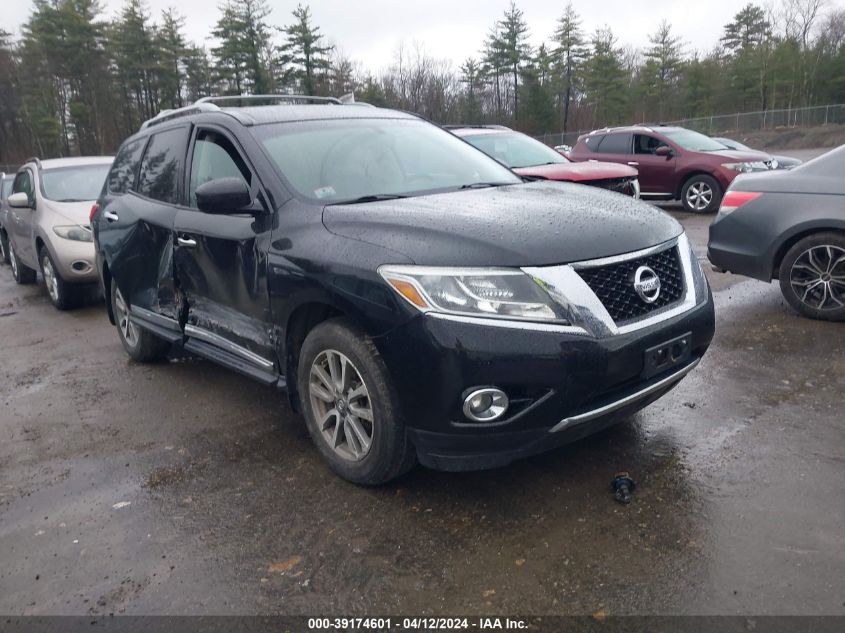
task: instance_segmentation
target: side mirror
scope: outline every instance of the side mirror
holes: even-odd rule
[[[7,201],[10,207],[17,208],[31,208],[30,202],[28,197],[25,192],[18,192],[12,194],[8,196]]]
[[[196,192],[197,207],[201,211],[208,213],[222,214],[242,212],[252,204],[252,199],[249,189],[242,179],[231,177],[225,177],[208,181],[197,187]]]
[[[657,147],[655,151],[655,155],[663,157],[669,157],[674,155],[673,150],[669,146],[665,145],[660,145],[662,146]]]

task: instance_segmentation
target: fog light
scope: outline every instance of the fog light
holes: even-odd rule
[[[471,391],[466,397],[463,404],[463,413],[468,419],[478,422],[488,422],[496,420],[503,416],[507,410],[509,403],[507,395],[499,389],[495,388],[482,388]]]

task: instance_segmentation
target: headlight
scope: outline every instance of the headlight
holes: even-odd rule
[[[379,273],[391,287],[413,306],[422,311],[487,317],[568,323],[560,308],[533,278],[518,270],[508,269],[438,268],[387,265],[379,268]]]
[[[54,226],[53,230],[55,234],[62,238],[74,241],[89,242],[93,242],[93,237],[92,232],[89,228],[78,225],[69,225],[65,226]]]
[[[759,161],[753,162],[727,163],[721,165],[725,168],[742,173],[747,173],[759,171],[768,171],[770,168],[765,162]]]

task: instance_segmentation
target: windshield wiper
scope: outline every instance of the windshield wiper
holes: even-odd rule
[[[332,202],[328,205],[335,205],[354,204],[396,199],[407,198],[407,195],[399,194],[368,194],[354,199]]]
[[[514,183],[488,182],[476,182],[474,183],[466,184],[459,187],[460,190],[484,188],[504,186]]]

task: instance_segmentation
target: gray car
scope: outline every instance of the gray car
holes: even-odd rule
[[[845,177],[845,145],[791,170],[775,171],[739,176],[724,196],[718,216],[710,228],[708,257],[717,270],[728,271],[765,281],[778,279],[785,299],[802,314],[812,318],[845,321]]]
[[[8,213],[8,206],[6,200],[11,191],[14,175],[0,172],[0,263],[9,264],[8,245],[8,240],[5,228],[5,224]]]
[[[793,157],[782,155],[769,154],[773,160],[773,169],[791,169],[801,164],[801,160]],[[714,137],[714,139],[732,150],[738,150],[757,151],[735,140],[723,137]]]
[[[7,200],[8,210],[5,222],[11,268],[15,280],[20,284],[36,282],[36,271],[41,271],[50,299],[59,310],[74,306],[84,291],[98,280],[95,266],[93,240],[89,219],[92,206],[102,190],[105,178],[112,161],[112,157],[81,157],[46,160],[31,159],[18,170],[12,186],[12,191]]]

